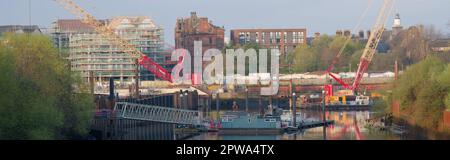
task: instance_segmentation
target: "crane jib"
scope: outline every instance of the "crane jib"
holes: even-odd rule
[[[334,58],[336,59],[333,59],[333,63],[329,66],[326,72],[326,74],[328,74],[334,79],[346,88],[352,89],[353,90],[357,90],[359,86],[360,82],[363,77],[364,73],[366,72],[371,61],[376,51],[376,49],[378,45],[382,35],[384,31],[385,30],[384,25],[385,24],[389,14],[392,9],[393,3],[394,0],[384,0],[383,3],[382,7],[381,7],[375,23],[371,31],[374,34],[369,35],[368,41],[364,49],[363,54],[360,59],[360,61],[358,69],[355,77],[352,86],[349,86],[340,79],[331,74],[331,70],[332,70],[334,66],[333,65],[337,62],[339,55]]]
[[[138,63],[142,65],[146,69],[156,75],[156,77],[172,82],[171,76],[165,69],[143,54],[127,41],[122,39],[111,29],[103,25],[98,21],[93,16],[76,4],[70,0],[53,0],[62,6],[66,10],[80,18],[82,22],[92,27],[101,35],[110,40],[113,44],[118,46],[128,54],[132,56],[140,55],[139,58]]]

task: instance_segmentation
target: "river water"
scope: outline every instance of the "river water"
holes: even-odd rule
[[[368,129],[364,127],[365,120],[373,118],[374,114],[371,110],[366,110],[364,111],[326,111],[325,116],[327,120],[334,120],[335,123],[326,127],[326,138],[324,138],[324,128],[322,127],[313,128],[293,133],[286,133],[278,135],[223,135],[216,132],[200,133],[202,134],[189,138],[192,140],[324,140],[322,139],[331,140],[396,140],[401,139],[399,136],[387,131],[381,131],[374,129]],[[301,115],[302,119],[309,120],[322,120],[323,114],[322,110],[314,110],[298,109],[297,113]],[[225,111],[230,109],[230,107],[221,107],[225,104],[230,106],[230,102],[222,102],[220,111]],[[282,104],[278,103],[281,108],[289,109],[286,103]],[[238,101],[239,106],[245,106],[245,103]],[[259,103],[254,101],[250,103],[253,106],[258,106],[254,103]],[[254,107],[249,110],[254,111],[258,109]],[[268,102],[263,102],[264,107]]]
[[[373,113],[370,111],[330,111],[326,113],[327,120],[334,120],[335,123],[326,127],[326,139],[329,140],[397,140],[401,138],[388,131],[381,131],[373,129],[368,129],[364,127],[363,121],[372,117]],[[324,131],[323,127],[314,128],[308,129],[294,133],[286,133],[279,135],[222,135],[215,132],[203,133],[189,139],[196,140],[324,140]],[[322,115],[321,111],[304,110],[306,111],[300,111],[301,115],[309,119],[321,120]]]

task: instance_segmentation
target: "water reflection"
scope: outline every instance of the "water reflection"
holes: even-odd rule
[[[365,123],[365,120],[369,119],[373,116],[372,112],[368,111],[327,111],[325,114],[327,120],[334,120],[335,124],[326,127],[326,140],[380,140],[385,139],[392,140],[399,139],[398,137],[388,132],[375,130],[370,130],[364,127]],[[190,138],[196,140],[323,140],[324,132],[323,127],[316,127],[318,128],[307,129],[296,133],[277,135],[220,135],[216,133],[204,133],[197,136]],[[304,119],[318,120],[322,120],[322,112],[319,110],[301,110],[299,112]]]

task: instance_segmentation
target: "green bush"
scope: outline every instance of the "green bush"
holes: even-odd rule
[[[326,70],[332,62],[335,57],[342,49],[342,53],[338,61],[335,66],[334,72],[347,71],[351,68],[349,68],[350,63],[353,71],[355,71],[363,50],[364,46],[362,42],[355,40],[351,40],[341,36],[332,36],[323,35],[312,41],[312,45],[301,44],[297,46],[293,52],[289,54],[287,61],[288,64],[292,64],[292,71],[299,73]],[[281,73],[289,73],[285,68]],[[355,55],[359,55],[356,59]],[[344,48],[342,47],[346,44]]]
[[[0,77],[0,139],[71,139],[86,135],[88,131],[88,126],[92,116],[93,104],[93,97],[86,92],[86,87],[82,85],[79,76],[71,72],[67,61],[60,57],[52,42],[48,37],[41,35],[20,34],[16,35],[11,34],[1,38],[3,43],[0,43],[0,73],[3,73]],[[78,88],[76,93],[74,88]]]
[[[443,86],[443,87],[448,89],[447,97],[445,97],[445,99],[446,109],[450,110],[450,89],[447,88],[450,88],[450,64],[448,64],[444,72],[439,76],[437,81]]]
[[[373,111],[375,112],[375,116],[381,116],[387,114],[385,113],[389,113],[390,109],[389,106],[385,100],[381,99],[378,99],[374,101],[372,112]]]
[[[395,87],[391,98],[390,99],[399,101],[401,106],[401,111],[405,113],[408,117],[407,118],[415,120],[419,126],[427,128],[436,128],[442,117],[442,113],[444,110],[449,97],[450,85],[450,69],[449,65],[434,57],[430,56],[429,57],[410,67],[403,73],[395,83]]]

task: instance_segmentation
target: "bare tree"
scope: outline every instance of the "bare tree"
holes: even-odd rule
[[[447,24],[448,29],[450,30],[450,19]],[[447,38],[450,38],[450,33],[447,33]]]
[[[437,29],[434,25],[427,25],[423,27],[423,35],[425,39],[429,41],[433,41],[439,39],[443,37],[443,35],[441,31],[442,30]]]

